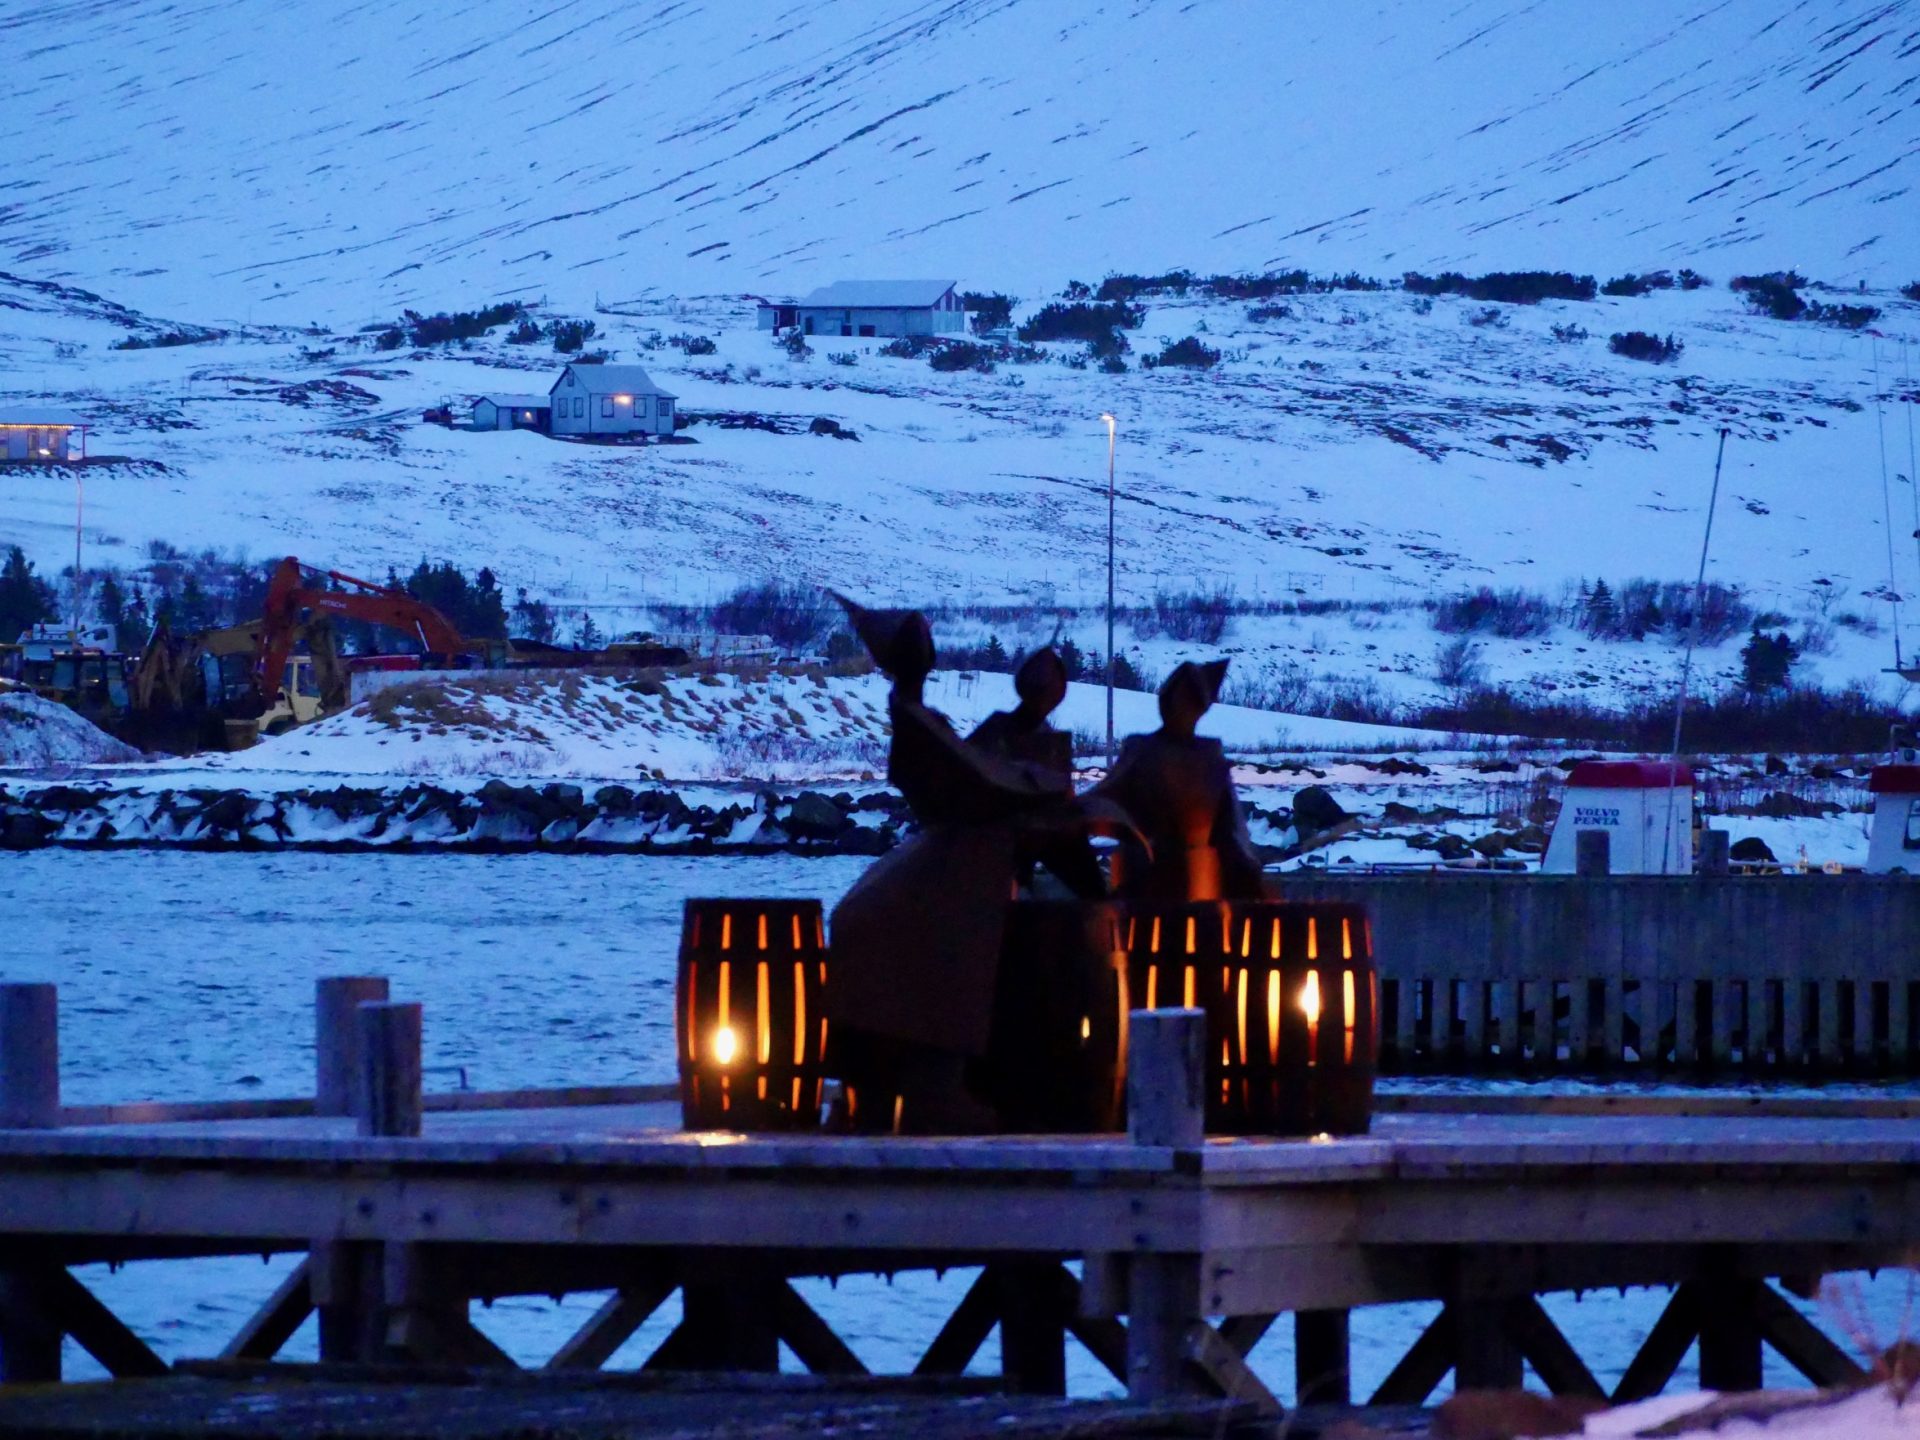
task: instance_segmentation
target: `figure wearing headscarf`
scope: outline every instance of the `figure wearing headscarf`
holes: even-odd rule
[[[962,740],[948,720],[924,702],[924,684],[935,660],[930,628],[917,612],[868,610],[838,596],[877,665],[893,679],[888,779],[908,802],[920,829],[863,873],[832,913],[826,1012],[850,1043],[840,1046],[849,1086],[892,1091],[904,1100],[907,1127],[925,1132],[989,1128],[993,1115],[964,1093],[964,1062],[986,1051],[1007,914],[1025,858],[1087,827],[1067,782],[1048,768],[1019,762]]]
[[[1066,665],[1058,653],[1049,646],[1039,649],[1025,659],[1015,673],[1014,682],[1018,702],[1014,709],[992,713],[968,737],[968,743],[986,752],[1056,779],[1063,791],[1071,790],[1072,736],[1053,728],[1048,719],[1067,694],[1068,680]]]
[[[968,737],[967,744],[1027,771],[1041,784],[1056,787],[1063,797],[1072,795],[1072,735],[1052,727],[1048,718],[1067,694],[1068,678],[1065,662],[1052,647],[1042,647],[1024,660],[1013,677],[1018,701],[1014,709],[991,713]],[[1053,890],[1054,898],[1096,899],[1105,897],[1107,886],[1087,838],[1093,829],[1113,830],[1112,821],[1123,821],[1110,806],[1097,802],[1080,807],[1091,828],[1023,834],[1017,865],[1017,878],[1023,890],[1046,891],[1045,882],[1036,877],[1036,866],[1044,867],[1065,888]]]
[[[1194,728],[1216,697],[1228,664],[1224,659],[1204,665],[1187,662],[1176,668],[1159,690],[1160,730],[1126,738],[1110,775],[1095,788],[1091,796],[1118,803],[1152,845],[1150,854],[1125,845],[1117,858],[1117,888],[1126,897],[1175,901],[1261,897],[1261,863],[1253,848],[1221,741],[1197,736]]]

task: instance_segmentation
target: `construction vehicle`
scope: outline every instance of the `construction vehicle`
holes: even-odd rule
[[[126,658],[115,651],[113,629],[105,626],[81,627],[47,623],[35,625],[21,633],[16,644],[0,647],[0,678],[30,689],[43,698],[61,703],[106,729],[127,705]]]
[[[127,739],[147,747],[183,750],[218,747],[235,751],[347,707],[350,702],[348,667],[339,656],[329,617],[351,619],[394,629],[419,641],[437,668],[469,664],[472,648],[439,610],[405,592],[336,572],[315,570],[288,556],[272,572],[260,620],[174,638],[161,624],[133,670]],[[355,589],[324,589],[324,580]]]
[[[329,624],[322,622],[297,625],[294,642],[306,649],[286,659],[272,701],[262,704],[254,679],[255,660],[263,640],[264,622],[251,622],[175,637],[164,622],[158,625],[129,677],[127,717],[115,732],[143,748],[187,753],[210,748],[245,749],[264,735],[275,735],[345,707],[346,683]]]

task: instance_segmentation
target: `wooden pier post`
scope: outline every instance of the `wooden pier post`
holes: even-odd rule
[[[1140,1145],[1196,1148],[1204,1141],[1204,1012],[1194,1009],[1131,1012],[1127,1085],[1129,1139]],[[1188,1367],[1188,1336],[1200,1319],[1200,1264],[1198,1255],[1140,1250],[1128,1257],[1127,1383],[1130,1399],[1150,1402],[1198,1390]]]
[[[358,1006],[364,1002],[383,1002],[389,999],[389,983],[385,978],[368,976],[336,976],[317,979],[315,991],[316,1114],[327,1116],[345,1116],[358,1113],[354,1095],[359,1077],[359,1035]]]
[[[419,1003],[365,1002],[359,1006],[361,1103],[358,1113],[360,1135],[419,1137],[422,1118],[422,1008]]]
[[[0,1129],[57,1129],[61,1119],[58,1054],[57,989],[52,983],[0,983]]]
[[[1132,1012],[1130,1019],[1127,1089],[1129,1138],[1134,1144],[1186,1148],[1199,1146],[1204,1140],[1204,1078],[1205,1013],[1197,1009],[1164,1009]]]

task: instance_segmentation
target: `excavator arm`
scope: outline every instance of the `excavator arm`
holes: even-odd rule
[[[263,704],[270,706],[276,697],[304,613],[337,616],[383,626],[417,638],[427,652],[452,657],[469,648],[452,623],[434,607],[402,591],[335,572],[310,570],[291,556],[278,563],[268,585],[253,672],[254,686]],[[359,588],[346,590],[323,589],[307,583],[308,577],[330,580]]]

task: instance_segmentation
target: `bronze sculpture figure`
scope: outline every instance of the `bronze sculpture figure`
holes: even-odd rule
[[[924,703],[924,685],[935,660],[930,628],[918,612],[869,610],[837,595],[877,665],[891,678],[888,779],[907,800],[920,829],[864,872],[833,912],[827,1012],[840,1033],[837,1064],[852,1090],[895,1095],[905,1128],[946,1133],[991,1128],[992,1113],[968,1096],[964,1081],[966,1062],[985,1052],[1007,916],[1021,872],[1089,828],[1071,796],[1070,778],[1048,766],[1019,761],[964,741],[945,717]],[[1099,889],[1098,871],[1089,858],[1079,878]],[[856,1125],[890,1119],[854,1115]]]
[[[1197,736],[1194,728],[1215,699],[1229,663],[1224,659],[1202,665],[1187,661],[1176,668],[1159,690],[1160,730],[1126,738],[1111,772],[1091,794],[1118,804],[1147,839],[1149,846],[1123,845],[1116,858],[1115,889],[1128,898],[1170,900],[1257,898],[1263,895],[1260,861],[1252,845],[1221,741]]]

